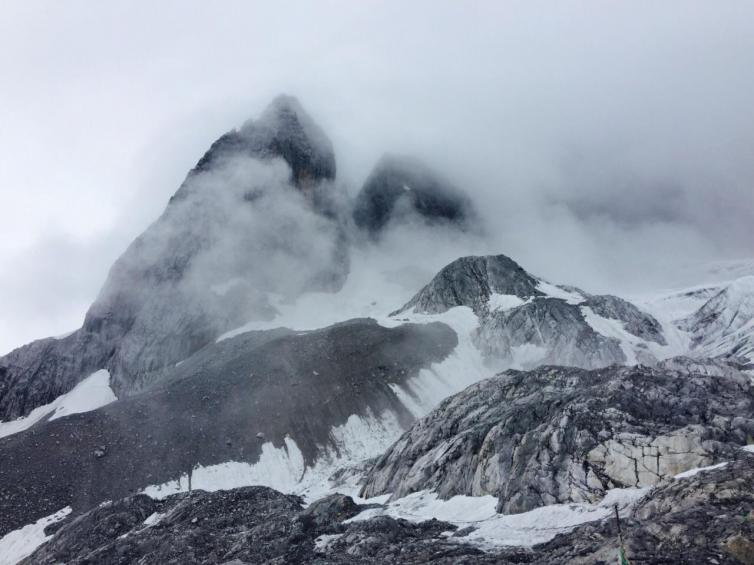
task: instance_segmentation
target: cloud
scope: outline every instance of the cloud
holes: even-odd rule
[[[749,156],[754,143],[754,37],[750,29],[754,8],[750,2],[581,3],[567,6],[526,2],[412,2],[224,3],[220,6],[203,3],[4,3],[0,20],[0,68],[4,81],[0,118],[0,207],[3,211],[4,237],[0,244],[0,350],[77,325],[116,256],[158,215],[189,169],[215,137],[257,115],[278,92],[294,93],[335,142],[339,179],[353,195],[383,151],[418,155],[468,191],[492,228],[489,247],[512,256],[531,270],[554,279],[587,287],[630,289],[657,283],[678,263],[754,255],[754,163]]]

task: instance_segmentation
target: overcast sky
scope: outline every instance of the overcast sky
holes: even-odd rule
[[[492,223],[501,248],[537,274],[599,290],[619,285],[629,289],[661,282],[663,272],[687,262],[754,256],[754,2],[351,2],[38,2],[5,0],[0,7],[0,354],[32,339],[76,329],[118,255],[162,210],[188,170],[217,136],[257,114],[277,92],[295,94],[334,140],[340,179],[353,193],[383,151],[414,153],[433,164],[469,192]]]

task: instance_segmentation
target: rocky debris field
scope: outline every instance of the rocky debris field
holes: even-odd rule
[[[462,530],[436,519],[418,523],[382,516],[362,521],[347,521],[371,505],[358,505],[348,496],[333,494],[304,507],[299,497],[283,494],[265,487],[247,487],[228,491],[182,493],[160,501],[139,495],[104,504],[82,515],[47,528],[55,536],[22,563],[29,565],[102,563],[117,564],[189,564],[194,563],[236,565],[266,563],[368,564],[470,563],[611,563],[617,560],[618,536],[616,521],[611,518],[581,526],[546,543],[529,548],[504,548],[487,552],[463,540],[473,527]],[[665,480],[650,491],[620,522],[627,553],[633,563],[691,563],[752,564],[754,532],[754,455],[741,450],[739,459],[716,469],[700,472],[691,477]]]

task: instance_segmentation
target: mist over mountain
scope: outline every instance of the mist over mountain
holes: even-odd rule
[[[0,564],[129,563],[535,563],[674,562],[749,563],[754,552],[752,471],[754,464],[754,268],[750,98],[748,6],[602,7],[586,13],[482,3],[473,8],[422,2],[413,5],[261,7],[238,4],[220,19],[218,8],[164,12],[165,7],[96,7],[83,18],[75,7],[42,15],[22,6],[3,8],[15,21],[2,39],[27,48],[20,59],[0,57],[13,82],[6,107],[30,117],[48,90],[28,87],[57,81],[56,113],[34,115],[26,131],[10,116],[11,144],[0,138],[9,167],[0,167],[6,236],[0,244],[0,347],[10,351],[0,357]],[[129,102],[102,109],[86,100]],[[87,55],[82,75],[69,57]],[[62,320],[71,332],[47,338]],[[59,191],[38,189],[52,178]],[[57,129],[66,114],[80,119]]]
[[[192,2],[183,11],[141,3],[137,6],[97,6],[80,18],[76,10],[50,3],[42,11],[20,2],[4,5],[1,69],[7,78],[0,113],[5,130],[0,135],[0,207],[6,212],[0,254],[0,353],[39,337],[66,333],[79,326],[117,257],[157,216],[209,143],[256,116],[282,91],[299,97],[332,140],[341,185],[354,198],[384,153],[415,157],[470,196],[495,242],[489,249],[469,249],[456,255],[504,252],[542,276],[603,293],[625,293],[696,284],[695,276],[678,281],[677,273],[705,262],[752,257],[754,249],[751,158],[754,85],[750,3],[733,1],[717,7],[695,2],[610,6],[591,1],[579,9],[484,3],[469,11],[449,3],[419,2],[407,7],[389,2],[367,7],[355,5],[297,6],[294,20],[284,7],[235,4],[227,10],[206,10]]]

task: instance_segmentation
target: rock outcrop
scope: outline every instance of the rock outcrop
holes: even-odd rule
[[[438,224],[451,225],[463,230],[469,230],[478,221],[470,199],[459,189],[440,177],[419,161],[406,157],[388,155],[382,158],[369,176],[356,198],[353,213],[355,225],[375,237],[392,222],[418,221],[425,224],[434,225]]]
[[[581,306],[588,307],[595,313],[603,318],[621,321],[627,332],[646,341],[651,341],[661,345],[666,345],[667,343],[660,324],[651,314],[642,311],[633,304],[616,296],[608,295],[589,295]]]
[[[217,168],[223,162],[239,156],[247,156],[260,159],[270,159],[281,158],[288,164],[291,172],[291,182],[302,190],[307,191],[322,180],[334,180],[336,175],[336,162],[331,142],[323,130],[309,116],[295,97],[281,95],[274,99],[257,121],[249,120],[239,129],[228,132],[215,141],[191,172],[189,176]]]
[[[475,337],[475,343],[488,358],[507,365],[516,364],[527,367],[544,364],[557,364],[588,368],[602,367],[626,361],[626,357],[616,339],[599,334],[584,318],[579,306],[558,298],[547,297],[535,299],[512,309],[494,311],[482,320]]]
[[[396,498],[417,490],[432,489],[441,496],[493,494],[499,498],[498,512],[515,513],[554,503],[597,501],[611,488],[652,486],[685,470],[727,460],[754,435],[754,389],[749,377],[732,368],[702,372],[688,371],[683,360],[656,367],[616,367],[590,371],[561,367],[544,367],[528,372],[510,371],[472,386],[443,402],[433,413],[418,421],[378,460],[367,477],[362,494],[367,497],[390,492]]]
[[[440,535],[457,529],[453,525],[434,520],[418,524],[386,517],[346,524],[342,521],[366,507],[357,505],[348,497],[340,498],[341,505],[333,505],[331,500],[318,501],[312,505],[320,510],[304,509],[301,499],[263,487],[249,487],[212,493],[196,491],[190,495],[180,494],[158,502],[142,495],[107,503],[59,527],[55,537],[22,563],[38,565],[65,563],[72,565],[87,563],[132,564],[194,563],[236,565],[270,563],[319,563],[323,564],[452,562],[457,563],[494,563],[494,556],[487,556],[479,549],[451,541]]]

